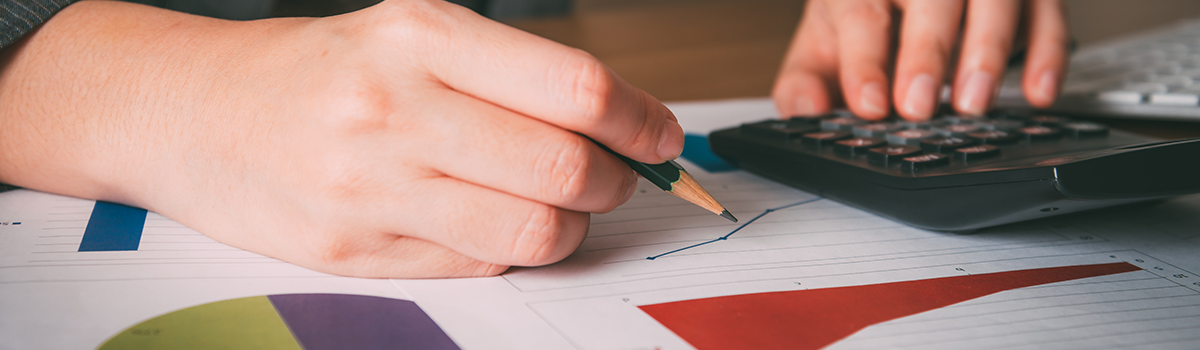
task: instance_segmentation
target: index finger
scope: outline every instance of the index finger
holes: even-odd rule
[[[1032,0],[1027,2],[1029,21],[1029,46],[1023,78],[1023,91],[1031,105],[1041,108],[1049,107],[1055,101],[1068,61],[1069,34],[1065,21],[1063,4],[1056,0]]]
[[[622,80],[609,68],[589,54],[484,18],[462,8],[443,9],[457,19],[459,26],[445,30],[444,37],[432,38],[443,42],[432,43],[435,50],[425,60],[430,73],[451,88],[510,110],[544,121],[562,128],[582,133],[620,153],[636,160],[649,163],[660,163],[677,157],[682,151],[684,134],[673,113],[654,97]]]
[[[890,113],[888,74],[885,70],[889,64],[890,56],[891,4],[885,1],[873,0],[860,0],[856,1],[838,1],[831,11],[838,20],[835,25],[839,42],[840,80],[846,103],[854,113],[865,119],[876,120],[884,118]]]

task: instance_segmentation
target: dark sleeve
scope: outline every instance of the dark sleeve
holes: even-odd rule
[[[6,47],[46,21],[58,11],[77,0],[0,0],[0,48]]]

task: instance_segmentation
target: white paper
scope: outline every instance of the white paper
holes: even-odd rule
[[[329,276],[221,244],[154,213],[149,213],[137,251],[77,252],[94,202],[28,191],[0,192],[0,348],[26,349],[93,348],[132,325],[179,309],[240,297],[292,293],[344,293],[414,300],[464,349],[687,349],[693,346],[637,306],[712,297],[864,285],[1060,266],[1128,262],[1143,270],[1009,290],[871,326],[832,344],[831,348],[1200,348],[1200,269],[1200,195],[987,229],[972,235],[932,232],[913,228],[739,171],[712,174],[681,160],[695,178],[744,223],[764,214],[731,235],[739,227],[644,183],[631,201],[609,214],[593,215],[589,237],[575,254],[560,263],[540,268],[516,268],[497,278],[434,280],[372,280]],[[767,98],[670,104],[688,133],[705,134],[719,128],[775,115]],[[664,255],[675,250],[725,236],[729,238]]]
[[[389,280],[347,278],[324,274],[222,244],[152,212],[148,214],[137,251],[77,252],[95,201],[85,200],[23,190],[0,193],[0,349],[78,349],[95,348],[126,328],[169,312],[222,300],[264,295],[304,293],[336,293],[410,299]]]
[[[989,229],[972,235],[932,232],[908,227],[829,200],[819,200],[766,214],[727,239],[649,260],[645,258],[723,236],[738,227],[644,183],[630,202],[608,214],[594,215],[589,236],[574,255],[550,267],[514,269],[500,278],[445,281],[396,281],[465,347],[497,349],[558,348],[599,349],[687,349],[693,347],[636,306],[729,295],[874,284],[983,273],[1127,261],[1145,270],[1006,291],[873,326],[834,344],[831,348],[1076,348],[1097,347],[1196,348],[1200,342],[1200,280],[1190,271],[1200,271],[1199,246],[1200,196],[1191,196],[1154,204],[1110,209]],[[744,222],[768,209],[811,200],[817,197],[741,172],[710,174],[681,161],[717,199]],[[722,126],[768,117],[769,99],[671,105],[688,132],[705,133]],[[518,338],[504,332],[513,326],[530,332]]]

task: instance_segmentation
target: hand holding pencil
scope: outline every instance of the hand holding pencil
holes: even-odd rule
[[[637,178],[627,165],[581,135],[586,135],[639,162],[659,165],[680,155],[685,137],[673,114],[655,98],[627,83],[587,53],[493,22],[443,0],[386,1],[362,11],[326,18],[285,18],[238,22],[199,17],[126,2],[84,1],[70,5],[17,46],[8,48],[0,82],[0,141],[0,182],[49,192],[122,203],[155,211],[224,243],[323,272],[360,277],[457,277],[498,275],[510,266],[539,266],[563,260],[577,248],[587,233],[591,212],[610,212],[636,191]]]

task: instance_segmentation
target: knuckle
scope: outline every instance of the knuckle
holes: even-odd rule
[[[394,101],[390,92],[380,83],[375,79],[363,74],[349,72],[335,79],[329,86],[327,95],[328,101],[323,104],[325,112],[317,115],[323,120],[320,124],[325,130],[330,131],[353,134],[382,130],[388,127],[389,118],[395,109]]]
[[[621,184],[622,184],[617,190],[613,192],[614,196],[610,202],[606,204],[606,206],[594,212],[602,214],[610,212],[619,206],[624,203],[626,192],[630,187],[635,187],[636,190],[637,178],[633,172],[624,172]]]
[[[569,84],[563,91],[567,92],[566,110],[572,111],[580,118],[579,122],[585,127],[598,125],[603,117],[609,112],[609,101],[612,97],[615,83],[607,67],[597,59],[589,54],[577,50],[573,54],[565,56],[556,73],[548,76],[555,81],[550,86],[562,84]]]
[[[347,273],[352,273],[363,255],[361,250],[354,243],[347,239],[348,235],[342,234],[334,233],[332,234],[320,234],[311,236],[308,246],[311,252],[310,256],[313,257],[318,265],[336,271]]]
[[[572,202],[584,196],[588,186],[588,176],[591,165],[592,166],[589,154],[591,145],[581,137],[569,135],[559,142],[550,142],[535,166],[535,173],[545,177],[534,183],[541,184],[541,196],[544,200],[560,205]]]
[[[845,19],[850,22],[844,22],[850,24],[857,26],[863,25],[867,26],[871,26],[875,29],[883,28],[884,29],[890,28],[891,22],[891,9],[889,4],[879,1],[861,1],[848,4],[843,15]]]
[[[431,42],[440,42],[436,36],[451,32],[453,23],[461,17],[461,8],[445,1],[421,0],[408,0],[404,1],[385,1],[367,11],[355,12],[351,33],[366,37],[366,42],[373,43],[383,42],[396,43],[407,43],[416,40],[427,40]]]
[[[509,255],[509,261],[515,266],[534,266],[552,263],[562,258],[556,250],[557,244],[560,237],[562,216],[559,209],[546,205],[539,205],[527,213],[526,219],[518,232],[517,238],[513,243]]]

